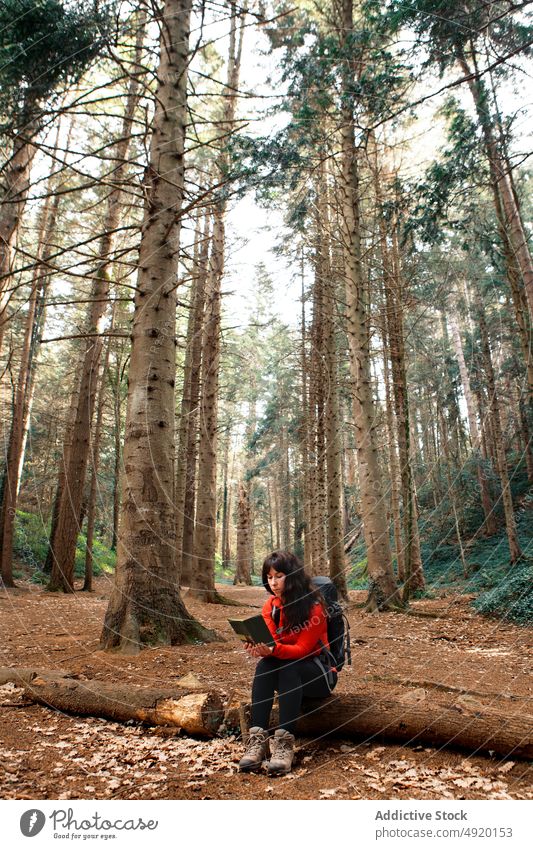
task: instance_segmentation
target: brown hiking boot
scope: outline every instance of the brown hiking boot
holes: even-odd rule
[[[295,753],[294,750],[295,739],[294,735],[284,729],[277,729],[271,741],[271,759],[268,765],[268,775],[286,774],[290,772]]]
[[[240,771],[253,771],[260,768],[267,755],[268,737],[268,731],[257,726],[255,726],[249,729],[247,748],[238,765]]]

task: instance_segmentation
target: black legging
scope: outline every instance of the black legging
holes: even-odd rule
[[[271,711],[275,692],[278,691],[279,705],[279,727],[293,733],[301,711],[302,697],[325,698],[330,692],[324,675],[314,660],[307,658],[296,660],[282,660],[271,657],[264,657],[257,663],[252,690],[252,725],[267,729],[269,725]]]

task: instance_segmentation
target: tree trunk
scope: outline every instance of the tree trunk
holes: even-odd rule
[[[51,241],[55,232],[61,196],[58,192],[53,196],[54,187],[58,188],[55,174],[51,174],[47,181],[47,195],[40,217],[40,228],[36,267],[34,271],[19,370],[18,384],[16,389],[9,445],[7,451],[6,466],[1,489],[2,506],[0,512],[0,541],[1,575],[6,586],[13,586],[12,571],[12,550],[17,502],[23,467],[26,442],[33,400],[38,353],[44,329],[47,295],[50,279],[48,264],[51,253]],[[58,126],[54,148],[57,155],[60,127]],[[67,148],[71,137],[72,124],[67,137]]]
[[[230,511],[229,465],[229,447],[231,436],[231,432],[228,426],[224,449],[222,491],[223,489],[222,502],[222,523],[220,549],[220,556],[223,569],[229,569],[231,562],[229,539]]]
[[[43,571],[47,574],[51,574],[54,561],[54,557],[53,553],[54,549],[60,506],[65,485],[65,478],[68,458],[68,454],[70,447],[70,438],[76,413],[79,390],[79,369],[75,367],[73,382],[70,394],[70,400],[65,421],[61,455],[59,461],[59,467],[57,477],[57,483],[52,511],[51,522],[51,527],[47,554]],[[78,357],[77,367],[82,365]]]
[[[402,598],[406,604],[412,592],[423,589],[425,584],[420,551],[416,504],[416,492],[412,468],[410,417],[403,321],[404,286],[401,272],[397,230],[398,222],[393,220],[392,227],[391,247],[389,251],[388,238],[382,209],[383,205],[376,150],[374,173],[374,185],[380,221],[379,231],[384,284],[387,343],[391,364],[393,396],[399,457],[403,512],[403,543],[402,550],[403,584]]]
[[[13,250],[25,206],[30,184],[31,167],[37,148],[29,139],[36,135],[38,129],[30,122],[14,139],[11,155],[2,170],[2,178],[0,206],[0,351],[2,350],[4,329],[8,318],[7,311],[10,299],[9,285],[13,268]]]
[[[34,273],[25,326],[18,377],[15,393],[9,442],[7,447],[6,466],[2,484],[2,500],[0,512],[0,574],[5,587],[14,587],[12,561],[15,520],[20,482],[22,472],[26,437],[28,430],[33,396],[38,347],[43,333],[46,298],[49,280],[44,266],[47,258],[47,247],[51,233],[55,228],[58,206],[58,195],[50,203],[47,199],[42,210],[38,255],[40,259]],[[51,189],[50,180],[47,188]]]
[[[299,434],[301,462],[300,484],[302,499],[303,523],[303,549],[304,555],[303,559],[305,571],[312,575],[312,547],[310,535],[312,524],[310,507],[313,490],[311,486],[310,477],[311,467],[309,459],[309,434],[310,416],[308,392],[308,358],[306,348],[305,278],[304,267],[304,252],[302,247],[301,254],[301,313],[300,346],[301,390],[301,406]]]
[[[113,484],[113,521],[111,545],[111,550],[116,551],[118,540],[118,531],[120,504],[120,482],[121,460],[122,430],[122,397],[121,393],[122,375],[122,363],[117,354],[116,363],[116,372],[113,390],[114,394],[113,405],[113,431],[114,453]]]
[[[126,108],[122,123],[120,137],[116,147],[117,168],[114,174],[115,184],[108,195],[103,234],[99,247],[99,265],[95,272],[87,318],[87,329],[88,337],[85,342],[76,415],[71,435],[65,478],[65,485],[59,506],[56,532],[51,545],[53,556],[53,564],[48,590],[74,591],[73,579],[77,539],[80,531],[79,517],[82,506],[90,443],[90,435],[96,400],[96,389],[100,358],[103,346],[102,335],[109,298],[111,278],[110,273],[115,233],[120,218],[122,198],[122,183],[140,89],[140,79],[135,75],[130,78]],[[135,67],[140,65],[145,29],[145,13],[142,13],[142,20],[137,32],[135,55]]]
[[[349,94],[353,86],[353,69],[347,61],[344,68],[344,88],[346,92],[342,109],[342,173],[340,181],[342,235],[346,300],[346,328],[349,345],[352,401],[356,440],[359,462],[359,480],[361,495],[361,506],[368,563],[368,572],[370,584],[369,605],[384,610],[397,606],[400,602],[393,571],[388,525],[383,507],[383,487],[378,455],[376,406],[373,397],[370,377],[369,310],[362,273],[358,170],[354,127],[353,96]],[[353,0],[343,0],[342,37],[346,50],[353,31]]]
[[[448,494],[452,507],[456,535],[464,577],[468,577],[468,564],[466,560],[465,549],[461,533],[454,489],[454,485],[450,471],[451,465],[449,449],[449,433],[447,423],[442,408],[438,408],[438,414],[441,426],[442,438],[442,449],[444,460],[445,473],[447,482]]]
[[[116,648],[124,652],[137,652],[142,644],[174,643],[214,637],[191,617],[182,601],[177,578],[175,552],[174,467],[176,275],[178,266],[180,214],[184,190],[184,146],[187,115],[186,96],[191,0],[167,0],[161,15],[161,34],[158,78],[149,161],[145,177],[145,201],[134,312],[125,435],[123,489],[115,584],[106,614],[101,641],[104,649]]]
[[[203,316],[205,301],[205,289],[208,265],[210,212],[206,209],[202,234],[197,231],[197,237],[200,241],[193,269],[193,278],[187,332],[187,340],[184,367],[183,390],[180,414],[176,479],[176,536],[177,568],[180,584],[190,582],[190,569],[184,569],[184,564],[189,563],[191,547],[190,534],[185,545],[185,525],[194,509],[194,480],[196,468],[197,408],[199,396],[199,386]],[[189,496],[192,478],[192,505]]]
[[[396,434],[390,386],[390,368],[388,359],[389,355],[386,329],[383,330],[384,360],[383,365],[385,388],[385,398],[387,425],[389,456],[390,484],[391,494],[391,507],[393,522],[398,581],[403,582],[405,578],[404,556],[401,529],[401,518],[399,492],[398,486],[399,474],[398,458],[396,448]]]
[[[98,475],[103,414],[106,400],[106,387],[110,353],[111,340],[108,340],[105,357],[101,370],[97,412],[91,448],[92,460],[92,465],[87,514],[86,549],[83,591],[92,592],[93,588],[94,558],[93,552]],[[114,305],[111,327],[114,326],[115,305]]]
[[[204,330],[204,315],[206,296],[206,283],[208,278],[211,212],[206,209],[206,216],[203,241],[200,251],[200,256],[194,312],[194,327],[191,351],[191,368],[189,388],[190,408],[187,436],[185,495],[183,513],[183,538],[181,548],[178,548],[178,558],[181,550],[180,582],[182,586],[190,586],[192,578],[194,563],[193,553],[194,545],[196,486],[198,443],[198,432],[202,354],[202,342]]]
[[[26,686],[24,695],[32,701],[65,713],[84,716],[95,716],[121,722],[142,722],[149,725],[178,726],[184,733],[207,737],[214,736],[222,722],[223,714],[221,697],[215,692],[191,692],[187,688],[155,689],[141,688],[120,684],[111,684],[98,681],[81,681],[70,679],[51,681],[35,678]]]
[[[458,364],[467,408],[467,412],[472,450],[476,459],[476,472],[485,519],[484,528],[487,535],[493,535],[497,529],[497,525],[489,490],[488,483],[483,467],[483,462],[480,451],[480,435],[477,423],[477,408],[474,396],[471,389],[470,380],[464,356],[462,342],[456,318],[452,317],[450,322],[451,326],[453,343]]]
[[[39,295],[37,279],[33,284],[29,303],[14,402],[10,436],[6,461],[6,470],[2,496],[0,534],[1,579],[4,587],[14,587],[12,558],[15,520],[19,479],[20,455],[22,450],[25,412],[25,407],[28,400],[28,385],[30,369],[31,343],[34,330],[37,302]]]
[[[239,484],[237,512],[238,513],[237,532],[236,559],[236,570],[234,580],[234,584],[240,584],[251,585],[251,561],[250,557],[251,517],[251,513],[249,496],[246,485],[242,480]]]
[[[323,366],[324,341],[323,332],[323,281],[318,253],[315,257],[315,273],[313,289],[313,315],[310,336],[311,343],[309,385],[309,422],[308,431],[309,443],[308,447],[309,469],[310,510],[311,526],[310,534],[311,548],[311,575],[327,575],[327,551],[326,524],[324,520],[327,514],[324,418],[325,378]]]
[[[496,458],[496,470],[500,479],[507,536],[511,563],[516,562],[522,558],[522,553],[518,539],[508,472],[501,423],[500,406],[493,365],[483,303],[480,297],[477,293],[477,305],[482,357],[485,371],[491,416],[491,423],[494,435]]]
[[[530,315],[530,321],[533,320],[533,264],[516,197],[514,193],[505,157],[498,148],[489,107],[488,91],[481,77],[477,75],[477,60],[472,44],[471,51],[475,72],[474,74],[461,47],[458,51],[458,57],[461,68],[467,78],[484,139],[485,149],[491,173],[491,183],[495,201],[495,206],[501,232],[508,237],[511,248],[512,259],[517,266],[522,278]]]
[[[528,479],[529,483],[533,483],[533,453],[526,404],[520,392],[519,394],[518,402],[520,430],[522,441],[522,450],[525,456]]]
[[[326,481],[327,551],[329,562],[329,575],[336,587],[341,599],[347,600],[346,564],[344,552],[343,518],[342,511],[342,472],[341,467],[342,433],[339,406],[336,327],[335,328],[336,302],[335,279],[332,268],[328,235],[330,231],[329,220],[327,180],[323,163],[320,167],[320,184],[318,188],[317,245],[317,276],[321,283],[322,297],[322,325],[325,399],[324,408],[324,428],[326,463]]]
[[[281,524],[281,548],[286,551],[292,547],[291,520],[292,511],[290,498],[291,482],[289,459],[289,451],[287,425],[283,423],[280,427],[279,432],[279,447],[280,461],[278,465],[279,475],[279,483],[278,488],[280,504]]]
[[[225,203],[221,200],[215,209],[211,261],[207,291],[205,320],[203,333],[199,447],[198,451],[197,496],[194,539],[194,564],[190,584],[190,594],[205,603],[219,603],[221,599],[215,588],[216,518],[217,509],[216,502],[218,426],[218,397],[220,350],[221,286],[224,264],[225,219]]]
[[[202,355],[202,392],[200,412],[200,432],[198,466],[198,488],[194,542],[194,565],[190,587],[191,596],[208,603],[221,603],[222,599],[215,589],[216,512],[218,401],[220,349],[221,305],[221,288],[224,269],[226,198],[222,193],[214,203],[214,223]],[[246,10],[237,13],[236,3],[231,2],[232,10],[228,60],[227,79],[224,94],[225,99],[221,129],[223,136],[222,145],[226,145],[226,137],[233,131],[235,122],[236,96],[238,89]],[[225,179],[229,164],[228,152],[224,147],[220,152],[217,164],[221,180]]]

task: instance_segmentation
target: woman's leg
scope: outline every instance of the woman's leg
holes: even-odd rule
[[[300,715],[303,695],[313,698],[324,698],[329,696],[330,692],[324,675],[317,664],[312,660],[307,658],[297,661],[281,661],[278,674],[279,714],[279,727],[294,734],[297,721]]]
[[[280,666],[283,662],[275,658],[265,657],[258,662],[255,672],[252,689],[251,726],[267,729],[269,725],[272,706],[275,692],[278,687],[278,671]]]

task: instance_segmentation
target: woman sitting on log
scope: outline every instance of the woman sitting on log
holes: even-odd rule
[[[239,764],[240,771],[258,770],[266,756],[269,739],[268,729],[275,691],[279,701],[279,724],[270,740],[271,759],[268,765],[268,775],[284,774],[290,772],[294,756],[295,728],[300,714],[303,697],[324,698],[328,696],[337,682],[337,672],[324,664],[319,657],[329,647],[327,631],[327,617],[323,600],[319,591],[313,587],[311,578],[305,571],[301,562],[293,553],[276,550],[265,559],[262,571],[262,582],[270,596],[263,607],[262,614],[275,642],[273,648],[263,644],[244,644],[248,655],[260,659],[256,667],[252,690],[251,723],[247,748]]]

